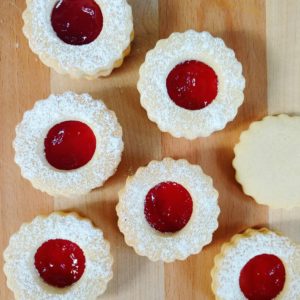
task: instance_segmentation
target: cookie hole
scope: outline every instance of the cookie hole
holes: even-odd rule
[[[285,268],[281,260],[277,256],[269,254],[262,254],[256,256],[249,260],[240,272],[239,283],[241,289],[246,298],[250,300],[270,300],[275,298],[279,295],[283,288],[285,283]]]
[[[59,170],[72,170],[77,169],[87,164],[92,158],[96,149],[96,138],[91,128],[83,122],[71,120],[62,122],[55,125],[49,130],[44,141],[44,151],[46,159],[51,166]]]
[[[162,233],[174,233],[183,229],[190,220],[193,210],[193,202],[190,193],[179,183],[167,181],[168,182],[161,182],[150,189],[146,196],[144,210],[145,217],[150,226]]]
[[[83,45],[91,43],[99,36],[103,28],[103,17],[102,12],[98,4],[93,0],[59,0],[54,6],[51,15],[51,21],[52,27],[59,39],[63,41],[64,43],[72,45]]]
[[[211,104],[218,94],[218,78],[214,70],[209,66],[201,61],[193,60],[188,60],[175,66],[168,75],[166,81],[166,85],[169,97],[178,106],[190,110],[200,110]]]
[[[48,284],[54,287],[59,288],[64,288],[70,286],[79,280],[83,274],[85,269],[85,257],[83,252],[81,248],[76,244],[68,240],[60,239],[50,239],[41,245],[37,250],[34,257],[34,261],[35,267],[43,281]]]

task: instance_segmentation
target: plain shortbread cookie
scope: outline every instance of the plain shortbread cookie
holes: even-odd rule
[[[295,116],[291,117],[287,115],[267,116],[261,121],[252,123],[249,129],[242,133],[239,144],[234,147],[235,157],[233,161],[233,165],[236,170],[236,179],[242,186],[245,193],[253,197],[258,203],[268,205],[275,208],[290,208],[300,206],[300,117]]]

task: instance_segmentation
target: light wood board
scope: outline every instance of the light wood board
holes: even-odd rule
[[[290,212],[270,210],[256,204],[242,193],[240,186],[234,181],[234,171],[231,165],[233,154],[233,146],[238,140],[241,131],[247,128],[250,122],[259,119],[268,113],[300,113],[300,19],[300,2],[296,0],[243,0],[130,0],[133,9],[136,35],[131,54],[120,69],[114,71],[110,77],[93,81],[75,80],[57,74],[41,64],[37,58],[30,50],[21,30],[22,25],[21,14],[25,7],[24,0],[2,0],[0,4],[0,114],[1,118],[0,133],[0,217],[0,253],[6,247],[9,237],[23,222],[31,220],[35,215],[60,209],[75,210],[92,219],[104,232],[106,238],[110,241],[115,260],[114,277],[102,299],[146,300],[175,299],[213,299],[210,287],[210,272],[214,255],[219,251],[221,244],[234,234],[250,226],[268,225],[281,230],[300,242],[300,210]],[[24,111],[31,108],[36,100],[45,98],[51,93],[67,91],[90,92],[93,97],[103,99],[109,108],[115,111],[124,131],[125,150],[121,164],[116,174],[102,187],[79,200],[54,199],[32,188],[28,182],[21,178],[19,170],[13,161],[12,143],[15,125],[21,120]],[[234,49],[238,59],[242,62],[247,83],[244,105],[240,109],[237,118],[222,131],[214,134],[208,138],[191,141],[173,138],[167,134],[162,134],[153,123],[148,120],[145,112],[140,105],[136,84],[139,66],[143,62],[146,51],[152,48],[159,38],[164,38],[174,31],[183,31],[190,28],[209,31],[214,35],[222,37],[228,46]],[[116,224],[115,205],[117,201],[117,193],[129,174],[133,174],[138,167],[146,164],[153,159],[159,159],[166,156],[187,159],[191,162],[200,164],[206,173],[213,177],[215,186],[220,194],[219,202],[221,207],[220,225],[212,243],[199,254],[191,257],[185,261],[170,264],[152,263],[136,255],[132,249],[126,246]],[[12,294],[6,287],[4,274],[0,270],[0,300],[13,300]],[[1,256],[0,267],[2,271],[3,261]]]
[[[267,47],[268,79],[268,114],[287,113],[293,115],[300,115],[300,17],[300,1],[294,1],[268,0],[266,5],[267,9]],[[287,211],[270,209],[269,216],[270,226],[289,236],[295,241],[300,242],[300,208],[294,209]],[[300,149],[295,150],[300,152]]]

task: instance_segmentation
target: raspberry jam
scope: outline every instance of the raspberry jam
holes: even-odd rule
[[[34,263],[37,270],[44,281],[50,285],[61,288],[69,286],[78,281],[81,277],[85,269],[85,257],[83,252],[81,248],[76,244],[68,240],[60,239],[51,239],[44,243],[40,246],[35,254]]]
[[[239,281],[240,287],[243,293],[247,299],[252,300],[270,300],[275,298],[282,290],[284,286],[285,282],[285,268],[281,260],[277,256],[268,254],[262,254],[254,257],[248,261],[241,271]]]
[[[96,149],[96,138],[89,126],[79,121],[64,121],[64,122],[57,124],[50,129],[45,139],[44,144],[45,150],[44,148],[46,159],[50,165],[57,169],[64,170],[70,170],[80,168],[90,161]]]
[[[175,66],[169,74],[166,81],[167,90],[170,98],[176,105],[189,110],[198,110],[207,106],[216,98],[218,90],[218,79],[214,70],[209,66],[202,62],[194,60],[189,60]]]
[[[52,11],[51,18],[51,24],[58,37],[65,43],[73,45],[82,45],[91,43],[98,37],[103,27],[103,16],[100,8],[94,0],[59,0],[55,5]]]
[[[187,190],[181,185],[177,183],[173,182],[163,182],[158,184],[151,189],[146,196],[145,203],[144,212],[146,219],[151,226],[155,229],[163,233],[170,232],[168,233],[173,233],[182,229],[188,222],[191,216],[193,209],[193,202],[191,196]]]

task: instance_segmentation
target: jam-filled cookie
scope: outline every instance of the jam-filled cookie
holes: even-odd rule
[[[130,44],[133,38],[133,24],[131,7],[127,4],[126,0],[27,0],[27,7],[23,14],[24,25],[23,32],[29,41],[29,45],[33,52],[37,54],[43,63],[50,67],[54,68],[57,72],[70,75],[78,78],[83,77],[90,79],[109,75],[113,69],[121,65],[125,56],[129,54],[130,50]]]
[[[222,246],[221,253],[216,256],[214,267],[212,271],[212,288],[217,300],[270,300],[274,299],[279,300],[291,300],[300,299],[300,246],[290,241],[287,237],[281,236],[265,228],[259,230],[249,229],[242,234],[238,234],[234,236],[229,243],[226,243]]]
[[[106,290],[107,284],[112,277],[112,266],[113,260],[110,254],[110,248],[108,242],[104,240],[102,231],[95,228],[89,220],[84,219],[73,213],[66,214],[58,212],[47,216],[38,216],[30,223],[23,224],[18,232],[11,236],[9,244],[4,253],[4,271],[7,278],[7,285],[13,292],[17,300],[94,300]]]
[[[229,121],[233,120],[237,113],[238,108],[242,104],[244,97],[243,91],[245,86],[245,80],[242,74],[242,67],[235,57],[233,50],[229,49],[220,38],[215,38],[207,32],[197,32],[193,30],[189,30],[183,33],[173,33],[169,38],[158,41],[155,48],[147,53],[145,61],[140,70],[140,77],[137,85],[141,96],[141,105],[146,109],[149,119],[155,122],[162,131],[167,132],[176,137],[183,137],[190,139],[207,136],[217,130],[223,129]]]
[[[217,219],[220,211],[217,201],[218,195],[212,184],[212,179],[203,173],[200,166],[192,165],[185,160],[174,160],[169,157],[161,161],[152,161],[148,166],[138,169],[135,175],[128,178],[124,189],[119,192],[119,202],[117,206],[118,222],[120,230],[124,235],[126,243],[134,248],[138,255],[146,256],[153,261],[161,260],[167,262],[171,262],[177,259],[182,260],[193,254],[200,252],[203,247],[211,242],[213,233],[218,227]]]
[[[15,151],[15,160],[21,169],[22,176],[30,181],[34,187],[51,195],[56,196],[73,197],[88,193],[91,189],[101,186],[115,171],[121,159],[121,155],[123,150],[122,131],[114,112],[110,111],[101,100],[94,100],[87,94],[80,95],[70,92],[57,95],[51,95],[48,99],[37,101],[32,110],[25,112],[23,119],[16,129],[16,137],[13,144]]]

